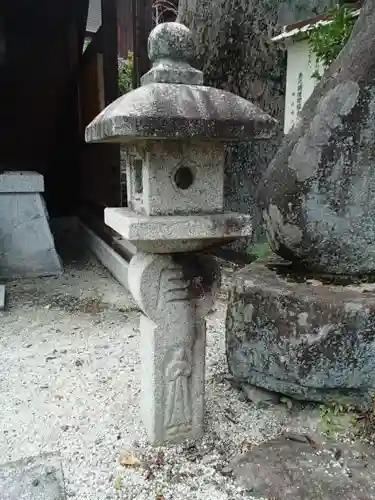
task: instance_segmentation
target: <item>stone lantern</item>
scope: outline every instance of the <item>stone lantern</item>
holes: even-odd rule
[[[225,160],[225,144],[232,141],[269,138],[277,122],[250,102],[227,92],[203,85],[203,73],[190,66],[195,50],[192,35],[186,27],[177,23],[164,23],[156,27],[149,36],[148,48],[153,67],[142,79],[142,86],[121,97],[106,108],[87,126],[86,142],[117,142],[128,146],[129,159],[127,173],[128,208],[106,208],[105,223],[136,246],[137,252],[129,264],[129,288],[144,314],[141,318],[142,400],[143,418],[152,444],[175,442],[199,436],[204,428],[205,316],[210,310],[219,275],[214,259],[201,251],[215,245],[250,236],[252,231],[250,215],[224,211],[223,191]]]

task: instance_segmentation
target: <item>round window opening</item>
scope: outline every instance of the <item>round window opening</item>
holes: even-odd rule
[[[186,190],[191,187],[194,181],[194,175],[192,171],[189,167],[180,167],[180,169],[179,167],[175,173],[174,180],[174,181],[177,187],[182,190]]]

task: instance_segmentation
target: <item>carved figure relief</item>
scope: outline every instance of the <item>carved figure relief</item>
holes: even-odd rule
[[[191,384],[192,367],[191,360],[191,353],[183,347],[172,350],[172,358],[170,362],[166,364],[165,373],[165,403],[164,426],[165,431],[168,437],[172,437],[175,435],[182,434],[191,430],[193,417],[192,413]]]
[[[189,291],[190,283],[185,279],[181,266],[178,265],[163,269],[161,274],[157,309],[164,314],[168,314],[168,309],[174,308],[175,317],[181,319],[181,338],[182,345],[173,346],[166,355],[164,365],[164,388],[163,392],[164,414],[163,426],[166,436],[170,438],[189,431],[192,426],[192,404],[191,387],[192,365],[192,345],[194,341],[194,327],[195,319],[189,306]]]

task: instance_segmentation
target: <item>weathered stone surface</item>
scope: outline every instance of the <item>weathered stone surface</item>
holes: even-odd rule
[[[375,455],[373,450],[370,446],[358,444],[346,445],[319,446],[315,449],[309,443],[297,442],[281,438],[255,447],[247,453],[233,461],[228,470],[232,470],[235,478],[253,495],[276,500],[368,500],[375,498]]]
[[[123,237],[133,243],[140,251],[156,253],[165,253],[186,252],[199,250],[227,241],[250,236],[252,231],[251,216],[234,213],[226,213],[199,215],[173,216],[146,216],[132,211],[126,208],[105,208],[105,223]]]
[[[46,454],[38,457],[27,458],[19,461],[5,464],[0,466],[0,496],[1,500],[66,500],[65,492],[64,480],[60,456],[53,454]]]
[[[198,265],[194,265],[193,258],[189,259],[186,266],[182,258],[179,262],[170,256],[146,254],[138,252],[130,262],[128,278],[130,289],[137,303],[145,314],[141,316],[140,328],[141,334],[142,392],[141,403],[143,420],[148,432],[149,440],[155,445],[181,441],[185,439],[197,437],[203,433],[204,415],[204,391],[206,327],[204,317],[209,311],[213,303],[204,299],[215,290],[215,283],[219,276],[218,268],[212,262],[200,261],[199,257],[194,258]],[[211,270],[208,277],[201,274],[202,264]],[[193,286],[201,281],[202,288]]]
[[[161,23],[154,28],[150,35],[148,42],[148,51],[150,60],[154,63],[150,71],[141,78],[142,85],[153,82],[168,83],[182,83],[192,85],[203,85],[203,73],[193,67],[188,63],[194,60],[195,52],[194,40],[189,29],[185,26],[179,23]]]
[[[282,147],[270,165],[260,185],[259,199],[270,242],[281,257],[300,263],[310,270],[350,275],[367,273],[375,271],[375,164],[373,154],[373,146],[375,139],[375,90],[373,84],[375,73],[373,58],[375,47],[375,3],[366,1],[350,40],[303,108],[300,119],[286,138]]]
[[[141,149],[137,147],[134,154],[130,155],[127,168],[128,190],[127,195],[129,208],[144,215],[155,216],[219,213],[224,210],[223,192],[225,151],[223,145],[217,142],[203,141],[186,142],[160,141],[147,141],[147,146]]]
[[[271,405],[278,404],[280,400],[280,395],[248,384],[244,382],[241,386],[242,391],[248,400],[255,404],[259,406],[266,406]]]
[[[18,172],[6,172],[0,175],[0,278],[18,278],[57,275],[62,272],[62,264],[56,251],[53,237],[49,226],[48,215],[41,191],[43,191],[43,175],[31,172],[26,173]]]
[[[245,269],[234,274],[229,300],[226,324],[227,357],[230,371],[237,380],[302,400],[319,401],[346,401],[365,407],[371,404],[371,393],[375,387],[375,285],[341,286],[327,285],[317,281],[299,282],[287,266],[253,264]]]
[[[197,137],[231,141],[243,141],[250,138],[267,138],[272,136],[277,122],[250,102],[235,95],[225,91],[203,86],[191,86],[182,84],[150,83],[124,95],[115,101],[101,112],[86,128],[85,138],[87,142],[97,142],[104,141],[121,142],[132,141],[136,138],[140,139],[171,138],[184,139]]]
[[[148,40],[148,54],[151,61],[153,62],[164,59],[168,59],[174,62],[184,61],[193,62],[195,57],[195,46],[191,31],[187,27],[180,23],[176,22],[167,22],[157,25],[152,31]]]
[[[270,138],[273,134],[278,122],[251,102],[229,92],[202,85],[203,79],[201,72],[193,69],[188,62],[194,55],[194,40],[192,34],[188,28],[178,23],[164,23],[154,28],[149,37],[149,55],[154,64],[153,68],[142,78],[142,86],[122,96],[106,108],[86,127],[85,138],[87,142],[136,142],[142,139],[190,139],[195,138],[237,142],[257,138]]]

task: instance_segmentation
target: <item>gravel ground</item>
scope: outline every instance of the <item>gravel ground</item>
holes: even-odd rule
[[[224,344],[225,303],[221,301],[209,320],[207,363],[207,429],[205,439],[166,449],[152,449],[147,445],[138,410],[140,368],[138,327],[139,313],[128,293],[91,256],[69,259],[62,277],[13,282],[7,285],[7,309],[0,322],[0,463],[11,461],[45,452],[61,451],[68,496],[83,500],[121,499],[127,500],[234,500],[251,497],[250,492],[242,491],[224,472],[229,460],[255,444],[275,436],[287,428],[311,428],[315,422],[310,409],[292,412],[284,405],[263,409],[249,403],[232,385],[226,371]],[[118,463],[129,452],[140,461],[128,468]]]

